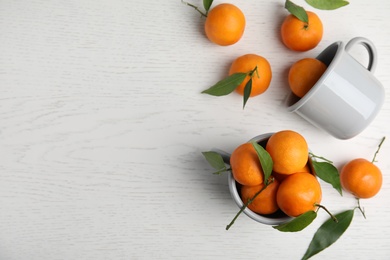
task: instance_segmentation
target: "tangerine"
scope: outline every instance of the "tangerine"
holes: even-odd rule
[[[243,12],[239,8],[232,4],[227,3],[223,3],[216,6],[209,11],[205,23],[205,32],[208,39],[214,43],[224,46],[231,45],[239,41],[244,33],[246,21]]]
[[[272,174],[272,176],[280,182],[281,182],[289,176],[291,174],[284,174],[273,171]],[[305,172],[310,173],[312,172],[309,165],[307,163],[303,168],[297,171],[296,173],[301,172]]]
[[[254,186],[262,184],[264,180],[264,176],[260,162],[257,153],[255,149],[251,143],[244,143],[236,148],[232,153],[230,159],[230,164],[233,176],[236,181],[242,185],[250,186]]]
[[[275,178],[274,181],[267,186],[264,190],[259,193],[256,197],[248,206],[249,209],[256,213],[261,214],[271,214],[277,211],[279,208],[276,201],[276,195],[279,185],[279,183]],[[262,189],[264,188],[265,184],[263,183],[256,186],[242,186],[241,191],[241,195],[244,205],[251,199]]]
[[[272,73],[270,64],[267,59],[261,56],[254,54],[247,54],[237,58],[232,64],[229,71],[229,75],[236,73],[247,73],[253,71],[254,75],[248,75],[244,80],[235,90],[235,91],[241,95],[244,95],[244,90],[247,83],[252,78],[252,87],[250,97],[256,96],[261,94],[265,92],[268,88],[270,84],[272,77]]]
[[[266,145],[266,150],[270,155],[273,161],[273,170],[278,173],[283,174],[291,174],[299,172],[300,170],[304,168],[308,161],[309,152],[307,143],[304,137],[298,133],[294,131],[290,130],[284,130],[273,134],[269,139]]]
[[[282,41],[286,47],[292,50],[297,51],[307,51],[316,47],[321,40],[323,35],[323,27],[322,23],[320,19],[314,12],[306,11],[308,18],[308,23],[302,21],[295,16],[291,14],[286,17],[282,24],[281,29],[281,33]]]
[[[322,197],[322,192],[320,184],[316,178],[312,174],[303,172],[301,173],[296,173],[289,176],[282,182],[280,184],[277,193],[277,203],[280,208],[285,214],[289,216],[294,217],[298,216],[310,210],[315,210],[317,206],[321,201]]]
[[[292,92],[297,96],[301,98],[311,89],[320,78],[326,70],[327,66],[321,61],[317,59],[311,58],[306,58],[298,61],[292,65],[289,71],[288,78],[289,85]]]
[[[340,173],[340,181],[343,188],[347,191],[351,193],[358,198],[370,198],[374,196],[378,193],[381,188],[382,184],[382,174],[379,168],[373,163],[367,160],[362,158],[358,158],[351,161],[344,165]]]

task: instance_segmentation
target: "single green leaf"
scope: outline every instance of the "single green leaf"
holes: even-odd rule
[[[202,91],[202,93],[211,94],[209,95],[218,96],[222,96],[230,94],[232,92],[243,82],[247,75],[247,73],[235,73],[231,75],[218,82],[214,85],[209,88],[209,89]]]
[[[308,23],[308,16],[304,8],[300,6],[297,5],[289,0],[286,0],[285,5],[285,7],[289,12],[300,20],[306,23]]]
[[[299,216],[294,218],[290,221],[286,223],[276,226],[272,227],[276,229],[283,232],[295,232],[300,231],[307,227],[309,225],[310,225],[317,216],[317,212],[313,211],[309,211],[305,213],[304,213]]]
[[[203,5],[206,11],[207,12],[208,12],[213,2],[213,0],[203,0]]]
[[[317,176],[324,181],[330,184],[342,195],[342,188],[341,186],[339,173],[336,167],[332,164],[328,162],[319,162],[312,160],[312,164],[314,168],[314,170]]]
[[[257,142],[253,141],[252,144],[254,147],[257,153],[264,175],[265,184],[266,183],[268,183],[268,180],[272,173],[273,166],[273,162],[271,157],[269,153],[259,144]]]
[[[331,245],[339,239],[349,226],[353,218],[354,210],[347,210],[336,215],[338,222],[336,222],[331,218],[330,218],[320,226],[320,227],[314,235],[312,240],[309,246],[302,259],[308,259],[312,256],[320,252]]]
[[[344,0],[306,0],[307,3],[313,7],[317,9],[326,10],[334,10],[340,8],[349,4],[349,2]]]
[[[244,99],[243,104],[243,108],[245,108],[245,106],[250,96],[252,89],[252,78],[250,78],[246,84],[244,89],[244,93],[243,97]]]
[[[227,170],[226,166],[221,155],[219,153],[211,151],[206,151],[208,152],[202,152],[203,155],[207,161],[213,168],[217,170],[214,174],[219,174]]]

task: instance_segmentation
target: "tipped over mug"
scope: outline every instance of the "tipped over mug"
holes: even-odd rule
[[[320,78],[307,94],[300,98],[291,93],[287,99],[288,111],[296,113],[317,127],[327,132],[338,139],[349,139],[361,133],[374,119],[380,110],[384,102],[385,96],[385,92],[381,83],[377,80],[373,74],[375,70],[377,62],[377,52],[373,43],[368,39],[361,37],[355,37],[346,44],[340,41],[333,43],[320,53],[316,58],[321,61],[328,67]],[[365,47],[369,56],[369,60],[367,68],[350,55],[350,49],[359,44]]]

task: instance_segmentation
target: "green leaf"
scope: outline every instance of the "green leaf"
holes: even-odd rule
[[[217,171],[213,173],[215,174],[219,174],[225,171],[227,171],[227,169],[222,157],[219,153],[211,151],[206,151],[208,152],[202,152],[203,155],[210,165]]]
[[[325,10],[334,10],[347,5],[350,3],[348,1],[340,0],[306,0],[307,3],[313,7],[318,9]]]
[[[244,93],[243,97],[244,99],[243,104],[243,108],[245,108],[245,106],[250,96],[252,88],[252,78],[250,78],[246,84],[244,89]]]
[[[317,213],[314,211],[309,211],[305,213],[304,213],[299,216],[294,218],[290,221],[286,223],[276,226],[272,227],[276,229],[283,232],[295,232],[303,230],[305,228],[312,223],[315,218],[317,217]]]
[[[312,164],[314,168],[314,170],[317,176],[324,181],[330,184],[342,195],[342,188],[341,186],[339,173],[336,167],[332,164],[328,162],[319,162],[312,160]]]
[[[254,147],[256,151],[264,174],[264,180],[266,185],[268,182],[268,180],[272,173],[273,166],[273,162],[271,157],[267,151],[259,144],[257,142],[253,141],[252,144]]]
[[[213,2],[213,0],[203,0],[203,5],[206,11],[207,12],[208,12]]]
[[[354,210],[347,210],[336,215],[338,222],[336,222],[331,218],[330,218],[320,226],[320,227],[314,235],[312,240],[309,246],[302,259],[308,259],[312,256],[320,252],[331,245],[339,239],[349,226],[353,218]]]
[[[209,88],[209,89],[202,91],[202,93],[211,94],[209,95],[218,96],[222,96],[230,94],[232,92],[243,82],[247,75],[247,73],[235,73],[225,78]]]
[[[285,7],[289,12],[300,20],[306,23],[308,23],[308,16],[304,8],[295,4],[289,0],[286,0],[285,5]]]

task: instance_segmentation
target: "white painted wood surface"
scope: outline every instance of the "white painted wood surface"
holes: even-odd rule
[[[356,156],[371,159],[381,138],[389,135],[390,101],[388,96],[390,83],[390,1],[353,0],[349,6],[333,11],[321,11],[312,9],[302,0],[295,2],[317,13],[323,21],[325,30],[322,42],[313,51],[298,53],[287,50],[279,40],[279,27],[286,12],[283,8],[284,1],[229,1],[240,7],[247,17],[246,31],[240,42],[230,47],[212,45],[205,37],[202,30],[203,21],[195,11],[178,1],[111,0],[27,1],[0,0],[0,259],[206,259],[299,259],[306,249],[315,231],[327,216],[323,211],[313,225],[299,233],[286,234],[257,223],[242,215],[228,232],[224,229],[238,210],[229,195],[226,176],[214,176],[200,153],[215,147],[230,152],[238,145],[261,133],[292,129],[302,133],[315,153],[331,159],[339,166]],[[292,63],[304,57],[314,57],[324,48],[335,41],[347,41],[356,36],[368,37],[377,45],[379,57],[376,75],[386,88],[387,96],[383,109],[373,123],[361,135],[349,140],[338,140],[315,128],[298,116],[287,112],[283,102],[288,92],[285,73]],[[366,211],[367,220],[357,212],[349,229],[335,244],[313,259],[388,259],[390,254],[390,211],[388,205],[390,194],[390,140],[386,140],[378,157],[378,164],[384,175],[383,189],[375,198],[362,201]],[[248,101],[246,108],[242,110],[242,97],[235,94],[219,98],[204,95],[200,92],[226,75],[227,69],[234,58],[247,53],[256,53],[270,60],[273,71],[273,78],[269,91]],[[356,203],[351,195],[341,197],[330,187],[324,184],[324,203],[333,213],[353,207]],[[357,58],[365,62],[367,56],[363,49],[355,51]],[[190,1],[200,6],[201,1]]]

